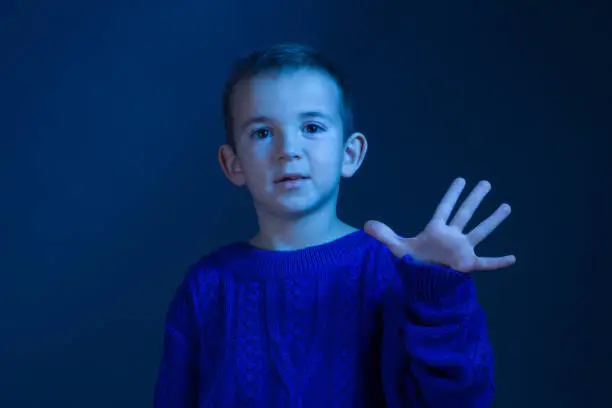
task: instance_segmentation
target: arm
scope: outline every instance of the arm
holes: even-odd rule
[[[387,392],[390,406],[431,407],[468,407],[472,408],[487,407],[491,404],[494,390],[492,349],[488,337],[484,313],[477,302],[474,284],[470,276],[447,268],[417,263],[407,256],[397,261],[398,277],[387,293],[384,305],[385,337],[383,348],[383,375],[388,379],[396,378],[387,383]]]
[[[485,407],[491,403],[493,392],[493,358],[487,332],[484,314],[477,302],[474,284],[468,274],[475,271],[501,269],[513,265],[517,259],[512,255],[497,257],[481,257],[475,254],[475,247],[489,235],[510,215],[511,209],[508,204],[501,204],[494,213],[467,233],[463,231],[479,205],[491,188],[490,183],[483,181],[475,187],[451,218],[451,214],[465,186],[465,179],[458,178],[452,184],[436,209],[433,217],[422,232],[414,237],[401,237],[382,222],[372,221],[365,224],[366,231],[385,245],[396,258],[397,279],[390,289],[384,316],[386,329],[383,334],[383,380],[388,384],[386,391],[390,406],[404,406],[406,401],[410,401],[412,407]]]
[[[165,324],[164,342],[161,362],[155,387],[154,396],[154,408],[197,408],[198,365],[197,326],[193,304],[193,295],[190,289],[189,275],[178,289],[168,311]]]

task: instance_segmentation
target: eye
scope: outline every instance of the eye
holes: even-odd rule
[[[251,135],[254,138],[258,140],[262,140],[270,136],[271,134],[270,129],[268,128],[260,128],[254,130]]]
[[[303,132],[311,134],[314,134],[319,133],[325,130],[322,126],[319,125],[314,123],[309,123],[311,124],[306,124],[303,128]]]

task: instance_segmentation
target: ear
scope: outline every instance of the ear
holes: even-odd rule
[[[218,158],[221,168],[228,179],[237,186],[244,186],[246,183],[245,175],[239,160],[233,149],[229,145],[225,144],[218,149]]]
[[[342,169],[342,177],[347,178],[352,177],[362,164],[366,154],[368,145],[365,136],[360,133],[353,133],[346,142],[344,146]]]

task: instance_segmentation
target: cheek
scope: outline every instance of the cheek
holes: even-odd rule
[[[248,186],[253,187],[261,184],[265,181],[267,173],[266,171],[267,167],[266,162],[260,158],[252,155],[249,155],[247,160],[242,160],[242,166],[244,174],[245,179]]]
[[[256,162],[251,162],[248,167],[245,168],[245,176],[247,183],[252,184],[260,184],[264,182],[267,176],[266,167],[263,163],[260,164]]]
[[[340,177],[342,168],[342,156],[339,152],[337,146],[328,146],[328,148],[319,150],[317,155],[311,158],[311,167],[313,175],[320,185],[322,187],[329,187],[329,185],[336,183]]]
[[[254,174],[263,172],[263,169],[267,168],[269,160],[269,152],[268,146],[264,144],[253,146],[249,146],[244,148],[241,153],[241,162],[243,163],[245,171],[247,171]]]
[[[317,146],[316,153],[314,156],[318,166],[323,167],[327,169],[335,168],[341,166],[343,158],[343,147],[339,141],[335,140],[328,140],[323,143],[319,146]]]

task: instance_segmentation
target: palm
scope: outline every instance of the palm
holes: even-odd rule
[[[498,269],[509,266],[515,262],[514,256],[507,256],[495,258],[478,257],[475,252],[475,247],[491,233],[510,213],[510,207],[506,204],[502,205],[489,217],[468,233],[463,233],[464,229],[482,200],[490,189],[490,185],[484,181],[478,184],[458,209],[453,219],[449,221],[452,212],[465,185],[465,180],[457,179],[451,186],[437,208],[432,219],[421,233],[414,237],[408,238],[403,238],[394,233],[388,226],[376,221],[371,221],[366,224],[366,231],[387,245],[394,254],[399,257],[409,255],[420,261],[444,265],[463,272],[470,272],[475,270]]]
[[[405,239],[405,246],[411,253],[418,254],[420,260],[433,262],[444,265],[452,265],[458,269],[471,269],[476,259],[475,251],[464,234],[460,231],[436,220],[432,220],[427,226],[425,230],[412,239]]]

